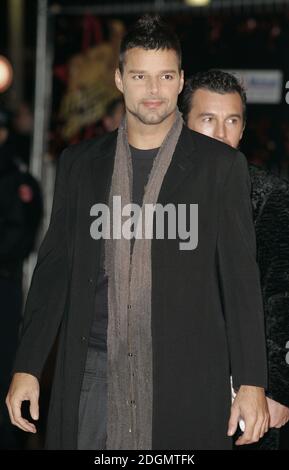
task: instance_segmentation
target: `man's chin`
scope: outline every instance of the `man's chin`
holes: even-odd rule
[[[138,114],[138,119],[143,123],[149,125],[154,125],[162,123],[168,116],[167,114],[165,115],[160,115],[156,113],[151,113],[153,114],[139,115]]]

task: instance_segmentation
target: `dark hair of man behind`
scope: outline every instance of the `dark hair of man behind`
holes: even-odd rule
[[[203,89],[222,94],[233,93],[238,93],[241,98],[243,106],[243,122],[246,123],[246,103],[247,101],[245,89],[235,76],[229,73],[219,70],[208,70],[210,71],[199,72],[187,79],[184,88],[181,99],[181,105],[180,105],[184,121],[187,122],[188,114],[190,113],[193,103],[193,94],[199,89]]]
[[[120,47],[119,60],[119,67],[121,74],[123,71],[125,60],[125,53],[130,49],[139,47],[148,50],[174,50],[176,53],[179,60],[179,70],[181,70],[181,49],[180,42],[177,36],[161,18],[159,15],[152,15],[146,14],[137,20],[137,21],[122,40]]]

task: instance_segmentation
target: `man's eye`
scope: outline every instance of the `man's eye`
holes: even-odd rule
[[[205,122],[211,122],[212,120],[212,118],[210,117],[206,117],[202,120]]]
[[[172,80],[173,78],[174,77],[170,74],[165,74],[160,78],[167,80]]]
[[[134,75],[133,78],[135,80],[141,80],[145,77],[144,76],[143,74],[136,74],[138,75]]]
[[[232,118],[227,121],[231,124],[237,124],[238,120],[236,118]]]

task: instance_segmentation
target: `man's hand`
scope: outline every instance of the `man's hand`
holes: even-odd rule
[[[30,402],[30,412],[31,416],[34,420],[38,420],[39,416],[39,408],[38,404],[39,396],[39,381],[35,376],[25,373],[15,373],[12,380],[6,399],[6,403],[12,424],[27,432],[37,433],[35,425],[22,417],[21,412],[21,408],[22,402],[26,400]]]
[[[240,445],[255,443],[268,431],[269,425],[269,415],[264,389],[259,387],[242,385],[239,390],[233,403],[231,409],[231,414],[228,429],[228,435],[231,436],[236,432],[239,420],[243,419],[245,423],[245,431],[242,436],[239,437],[235,444]]]
[[[270,422],[269,424],[270,428],[280,428],[286,424],[289,420],[289,408],[267,397],[266,399],[267,401],[269,412],[270,418]]]

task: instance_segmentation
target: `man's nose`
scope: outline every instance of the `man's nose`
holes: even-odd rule
[[[150,94],[157,95],[159,91],[159,82],[157,78],[155,78],[151,77],[148,81],[148,90]]]
[[[224,141],[226,140],[226,128],[224,123],[218,122],[215,129],[215,133],[214,137],[219,140]]]

